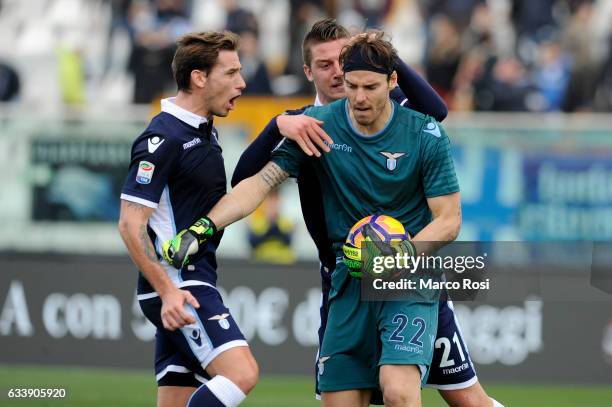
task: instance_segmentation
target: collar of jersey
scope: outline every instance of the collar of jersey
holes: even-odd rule
[[[206,117],[200,116],[194,113],[184,109],[175,104],[175,97],[169,97],[171,98],[161,99],[161,111],[169,114],[184,122],[197,129],[198,129],[200,125],[204,123],[208,123],[208,119]]]
[[[317,92],[314,104],[314,106],[323,106],[322,102],[321,102],[318,94]]]
[[[349,109],[349,103],[347,98],[344,103],[345,107],[345,117],[348,124],[354,133],[356,135],[360,138],[371,141],[377,139],[384,133],[385,133],[393,122],[396,110],[395,106],[395,102],[391,99],[392,112],[388,120],[385,124],[383,128],[377,132],[371,135],[365,135],[361,133],[354,127],[352,122],[350,118]]]

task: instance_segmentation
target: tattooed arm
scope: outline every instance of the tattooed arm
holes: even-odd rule
[[[268,162],[260,172],[253,176],[245,179],[239,183],[236,187],[222,198],[213,208],[209,213],[208,216],[214,223],[219,230],[247,216],[255,210],[265,198],[267,194],[289,177],[288,173],[281,169],[278,165],[273,162]]]
[[[147,222],[152,213],[153,209],[143,205],[122,199],[119,226],[119,232],[133,261],[162,299],[163,303],[162,310],[162,321],[166,329],[173,330],[195,322],[192,316],[183,310],[185,301],[197,308],[199,305],[193,296],[187,291],[178,289],[170,279],[162,266],[159,262],[157,254],[147,232]]]
[[[190,256],[197,253],[201,245],[207,241],[219,230],[247,216],[255,210],[265,198],[269,192],[285,180],[290,175],[271,160],[255,175],[243,180],[231,191],[223,196],[210,211],[207,216],[199,219],[190,227],[181,231],[171,239],[162,244],[162,251],[164,259],[174,267],[180,269],[188,262]]]

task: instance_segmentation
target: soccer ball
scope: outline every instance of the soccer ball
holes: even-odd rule
[[[362,232],[365,225],[369,224],[383,242],[387,243],[403,241],[409,237],[403,225],[393,217],[385,215],[370,215],[358,221],[350,230],[346,240],[346,243],[353,245],[355,247],[360,248],[365,238]]]

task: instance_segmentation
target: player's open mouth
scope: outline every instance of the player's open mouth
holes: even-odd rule
[[[339,91],[344,90],[344,86],[342,82],[340,83],[334,84],[330,87],[333,89],[337,91]]]
[[[233,110],[235,107],[235,103],[237,99],[242,95],[240,94],[239,94],[236,96],[231,98],[228,103],[228,108],[229,110]]]

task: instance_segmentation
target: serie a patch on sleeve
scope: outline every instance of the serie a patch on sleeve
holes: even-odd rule
[[[155,169],[155,165],[147,161],[141,161],[138,165],[138,171],[136,177],[136,182],[140,184],[148,184],[150,183]]]

